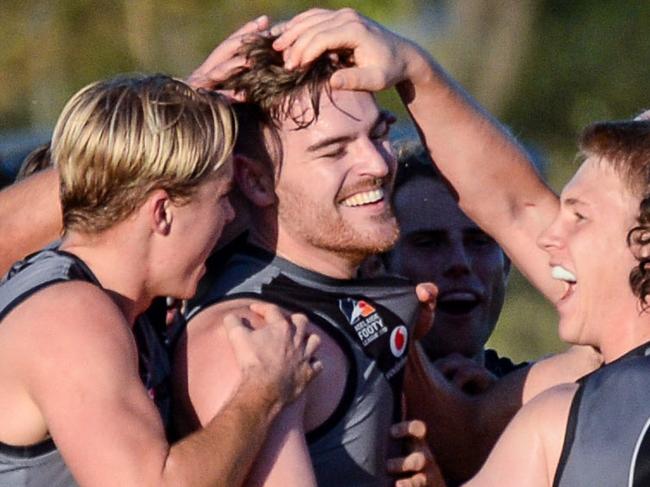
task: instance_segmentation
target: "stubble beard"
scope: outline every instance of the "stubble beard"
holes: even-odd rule
[[[327,208],[323,205],[316,205],[300,195],[288,191],[279,198],[282,202],[278,208],[278,217],[280,225],[313,247],[334,253],[358,264],[370,256],[390,250],[396,243],[399,237],[399,227],[391,207],[387,207],[384,213],[372,217],[362,229],[355,228],[353,224],[345,220],[335,209]]]

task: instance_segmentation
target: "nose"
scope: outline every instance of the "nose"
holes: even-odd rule
[[[461,277],[471,273],[471,265],[469,257],[462,242],[452,242],[449,247],[449,251],[446,257],[445,269],[444,274],[447,277]]]
[[[536,242],[539,248],[548,252],[561,247],[562,245],[562,234],[559,215],[538,237]]]
[[[537,246],[547,252],[551,252],[560,248],[564,245],[564,231],[560,217],[560,214],[553,221],[537,238]]]
[[[366,175],[374,177],[383,178],[394,172],[395,158],[389,148],[378,142],[368,139],[366,144],[364,145],[360,160],[364,161],[362,172]]]

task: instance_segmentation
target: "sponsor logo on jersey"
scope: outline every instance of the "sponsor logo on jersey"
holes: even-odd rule
[[[387,333],[388,329],[374,307],[365,300],[357,300],[350,297],[339,299],[339,307],[351,326],[352,326],[363,346],[367,346],[381,336]]]
[[[408,329],[404,325],[400,325],[393,329],[391,333],[389,342],[391,351],[394,356],[398,358],[402,356],[407,348],[408,340]]]

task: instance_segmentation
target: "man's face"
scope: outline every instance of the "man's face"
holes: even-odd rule
[[[334,91],[331,99],[322,94],[319,118],[306,128],[298,129],[292,120],[283,121],[280,132],[283,149],[283,157],[276,185],[276,193],[278,198],[279,242],[290,242],[294,249],[298,246],[305,251],[320,250],[358,260],[391,247],[399,234],[389,201],[389,194],[395,167],[395,161],[388,142],[389,123],[385,115],[380,112],[372,95],[364,92]],[[297,113],[303,112],[307,102],[303,96],[304,105],[295,107]],[[306,118],[311,118],[311,111],[307,109]]]
[[[480,354],[496,323],[503,303],[508,267],[501,248],[460,210],[456,202],[442,183],[426,177],[416,176],[398,189],[394,198],[394,206],[400,227],[401,236],[393,251],[388,254],[387,262],[390,271],[407,277],[417,283],[431,281],[438,286],[439,292],[434,323],[430,332],[422,341],[429,354],[434,357],[442,357],[454,352],[470,357]]]
[[[538,243],[549,255],[554,277],[565,282],[565,294],[555,303],[559,314],[559,334],[564,341],[600,347],[606,332],[619,329],[622,321],[639,316],[638,301],[632,292],[628,281],[630,271],[637,263],[626,242],[627,233],[635,224],[635,218],[639,210],[639,199],[631,194],[620,178],[605,161],[599,162],[589,157],[562,192],[560,212],[553,223],[540,237]]]
[[[205,272],[205,262],[221,234],[225,225],[232,221],[235,214],[228,197],[232,184],[232,161],[230,160],[221,168],[198,185],[189,202],[177,205],[173,204],[173,218],[167,245],[167,254],[161,258],[161,268],[165,270],[164,280],[170,287],[157,294],[182,299],[189,299],[195,294],[198,281]]]

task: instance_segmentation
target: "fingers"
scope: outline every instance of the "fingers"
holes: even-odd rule
[[[431,305],[435,305],[438,293],[438,288],[434,283],[430,282],[426,282],[420,283],[416,286],[416,294],[420,302],[424,304]]]
[[[433,324],[436,300],[438,293],[438,288],[432,283],[428,282],[426,283],[421,283],[416,286],[416,295],[420,303],[420,306],[416,323],[414,330],[414,338],[417,340],[423,338],[430,330]]]
[[[269,18],[265,15],[249,22],[232,34],[217,46],[206,59],[187,79],[188,84],[195,88],[204,88],[208,89],[212,88],[219,83],[224,81],[234,74],[240,69],[246,65],[246,60],[237,54],[246,36],[266,30],[269,25]]]
[[[283,51],[286,69],[291,69],[309,64],[324,52],[330,50],[355,47],[353,30],[361,26],[362,17],[352,9],[347,8],[336,11],[332,11],[320,9],[313,9],[295,17],[271,32],[282,32],[273,45],[276,50]]]
[[[426,437],[426,426],[424,422],[420,420],[409,420],[394,424],[391,428],[391,436],[396,439],[410,438],[418,440],[424,440]]]
[[[267,15],[263,15],[245,24],[240,28],[230,35],[229,37],[235,37],[263,31],[269,28],[270,20]]]
[[[428,462],[428,460],[425,454],[419,450],[404,457],[395,458],[388,460],[387,465],[388,472],[392,474],[410,473],[423,471]]]
[[[270,303],[262,302],[258,302],[250,303],[249,307],[253,312],[259,315],[268,323],[278,322],[283,321],[287,322],[289,318],[289,314],[276,305]]]
[[[470,359],[459,354],[453,354],[435,361],[435,366],[454,386],[469,393],[475,394],[486,391],[497,379],[493,374],[484,367]]]
[[[288,21],[277,24],[271,28],[271,35],[279,37],[274,41],[273,46],[276,50],[283,50],[292,44],[300,35],[320,22],[335,15],[335,11],[328,10],[324,9],[314,8],[301,13],[297,15]]]
[[[423,473],[419,473],[410,478],[398,480],[395,484],[396,487],[424,487],[432,485],[432,484],[428,482],[427,476]]]

